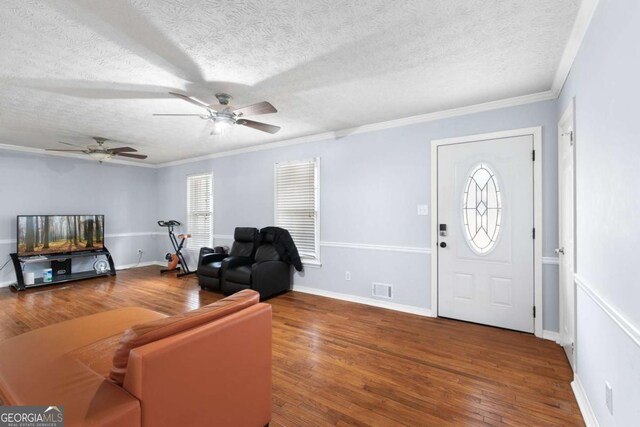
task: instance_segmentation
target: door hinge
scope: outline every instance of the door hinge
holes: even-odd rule
[[[535,226],[532,230],[532,238],[535,239],[536,237],[536,233]]]
[[[574,132],[572,131],[568,131],[570,132],[563,133],[562,136],[568,136],[570,141],[571,145],[573,145],[574,139]]]
[[[537,307],[533,306],[533,317],[536,318],[536,308]]]
[[[532,150],[532,161],[535,161],[536,157],[536,153],[535,150]]]

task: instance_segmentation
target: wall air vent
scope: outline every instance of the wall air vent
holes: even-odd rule
[[[383,283],[373,282],[372,285],[372,294],[374,297],[378,297],[382,298],[391,299],[394,297],[392,292],[393,288],[393,284],[387,284]]]

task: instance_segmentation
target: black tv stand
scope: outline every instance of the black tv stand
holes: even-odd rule
[[[76,252],[65,254],[51,254],[32,256],[20,256],[16,253],[10,253],[16,275],[17,283],[10,285],[14,288],[19,291],[25,290],[29,288],[49,285],[103,276],[115,276],[116,272],[113,260],[111,255],[106,247],[99,250]],[[51,264],[52,261],[59,261],[63,260],[91,256],[105,256],[110,268],[103,273],[92,270],[77,272],[69,274],[54,276],[51,281],[46,282],[41,278],[36,278],[34,284],[26,285],[24,281],[23,270],[23,265],[30,263],[47,263]]]

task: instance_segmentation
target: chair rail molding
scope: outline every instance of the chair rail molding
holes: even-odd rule
[[[574,274],[574,280],[578,288],[580,289],[591,298],[618,327],[640,348],[640,329],[637,327],[622,313],[615,307],[605,300],[587,280],[578,274]]]
[[[344,248],[370,250],[393,252],[413,253],[422,254],[431,254],[432,252],[431,248],[425,247],[397,246],[393,245],[373,244],[329,241],[320,241],[320,247]]]

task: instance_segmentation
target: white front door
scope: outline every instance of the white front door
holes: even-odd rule
[[[560,343],[563,347],[571,365],[575,370],[574,325],[575,310],[574,265],[574,150],[573,105],[571,105],[564,114],[559,124],[559,222],[559,246],[556,252],[559,257],[559,288],[560,310]]]
[[[441,316],[527,332],[534,332],[534,173],[532,156],[534,143],[532,135],[519,136],[437,146],[437,192],[438,254],[438,313]]]

